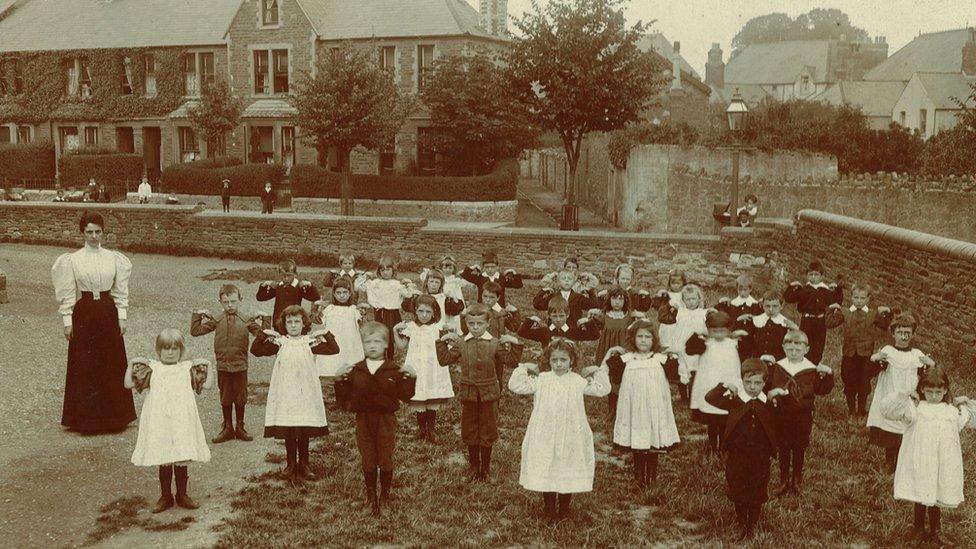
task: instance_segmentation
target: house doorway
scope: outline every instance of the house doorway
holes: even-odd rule
[[[158,179],[161,172],[161,149],[162,145],[161,130],[159,127],[143,127],[143,149],[144,167],[146,174],[149,179],[154,181]]]

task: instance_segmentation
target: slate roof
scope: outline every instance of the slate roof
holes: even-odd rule
[[[296,108],[286,101],[281,99],[260,99],[247,106],[242,113],[242,118],[270,118],[291,117],[295,116],[299,113]]]
[[[737,85],[727,85],[723,88],[711,86],[710,102],[714,103],[729,104],[737,90],[749,107],[754,107],[758,105],[768,98],[772,97],[768,92],[759,85],[750,85],[741,84]]]
[[[223,33],[240,5],[240,0],[23,0],[0,23],[0,52],[27,51],[43,51],[132,47],[153,47],[206,45],[223,44]]]
[[[888,82],[842,81],[831,86],[812,99],[834,105],[849,105],[859,107],[866,116],[873,117],[891,117],[894,106],[903,92],[906,86],[905,82]]]
[[[197,108],[201,103],[199,100],[191,99],[186,101],[168,115],[168,118],[173,119],[189,119],[189,112],[193,109]]]
[[[961,72],[962,62],[962,49],[969,36],[969,29],[960,29],[924,34],[920,35],[866,73],[863,79],[877,81],[909,81],[916,72]]]
[[[468,35],[498,39],[480,27],[480,15],[466,0],[412,0],[408,2],[403,0],[299,0],[320,39],[325,40],[341,40],[377,37],[382,38],[425,36],[447,36]]]
[[[669,61],[673,58],[674,53],[673,44],[661,33],[644,34],[637,42],[637,47],[642,51],[647,51],[652,49]],[[683,73],[692,74],[697,80],[702,80],[700,75],[696,72],[683,56],[679,55],[679,64]]]
[[[959,106],[952,98],[957,98],[961,101],[966,99],[969,95],[971,90],[969,84],[974,81],[959,73],[925,73],[919,72],[917,75],[930,100],[934,103],[936,109],[958,110]]]
[[[762,84],[766,85],[792,83],[804,67],[812,67],[815,82],[832,82],[832,76],[829,70],[830,40],[808,40],[806,41],[788,41],[764,44],[756,44],[748,46],[729,60],[726,66],[724,77],[726,85],[733,84]]]

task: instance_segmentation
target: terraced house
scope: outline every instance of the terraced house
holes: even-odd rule
[[[439,56],[479,49],[500,51],[507,47],[505,0],[482,0],[479,11],[462,0],[0,0],[0,143],[52,140],[59,158],[64,152],[88,146],[142,154],[150,178],[172,163],[229,155],[251,162],[315,163],[316,150],[302,141],[291,100],[297,83],[346,42],[375,49],[377,63],[387,69],[405,93],[419,93]],[[354,151],[352,170],[357,173],[406,172],[433,173],[434,155],[418,137],[425,132],[429,115],[422,109],[414,113],[385,151]],[[241,124],[211,151],[189,123],[188,113],[208,85],[223,77],[245,105]]]

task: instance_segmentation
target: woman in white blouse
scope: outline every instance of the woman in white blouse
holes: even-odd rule
[[[78,251],[61,255],[52,266],[52,279],[68,345],[68,355],[62,425],[72,430],[89,433],[121,431],[136,418],[132,393],[122,385],[127,362],[123,337],[128,307],[128,283],[132,264],[123,254],[102,248],[101,243],[105,222],[99,213],[84,212],[79,223],[80,231],[84,234],[85,246]]]

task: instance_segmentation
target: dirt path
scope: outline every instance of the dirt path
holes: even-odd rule
[[[173,510],[154,516],[146,510],[159,496],[155,469],[135,467],[129,461],[137,433],[136,423],[119,435],[83,436],[63,431],[59,425],[67,347],[60,330],[49,272],[55,258],[67,249],[4,244],[0,253],[0,269],[7,273],[10,302],[0,306],[0,346],[3,350],[0,385],[0,533],[8,546],[25,547],[77,546],[85,544],[91,534],[105,535],[98,545],[113,547],[148,545],[160,547],[211,547],[219,534],[215,529],[231,511],[230,498],[245,484],[247,476],[276,467],[265,462],[267,452],[283,453],[276,443],[259,438],[249,444],[236,441],[211,446],[212,462],[190,465],[190,494],[202,505],[197,511]],[[244,262],[131,254],[134,269],[129,328],[125,339],[129,356],[149,355],[157,331],[170,325],[188,331],[189,311],[200,306],[215,309],[218,283],[199,279],[213,268],[239,269],[252,265]],[[218,430],[221,418],[215,389],[199,397],[198,404],[207,438]],[[187,356],[212,358],[212,338],[204,337],[187,340]],[[263,429],[264,406],[248,406],[248,429],[257,436]],[[253,360],[250,382],[267,382],[270,361]],[[241,284],[246,304],[254,307],[255,284]],[[141,408],[142,396],[136,396],[136,410]]]

